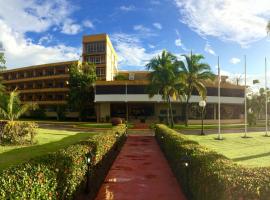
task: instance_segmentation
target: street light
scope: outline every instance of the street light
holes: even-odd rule
[[[87,176],[85,192],[88,193],[89,193],[90,183],[89,184],[90,174],[90,169],[92,161],[93,156],[91,152],[90,152],[86,154],[85,155],[85,159],[87,166]]]
[[[201,100],[200,102],[199,100],[199,105],[201,108],[201,118],[202,122],[201,125],[202,123],[201,131],[201,135],[205,135],[203,128],[203,122],[204,116],[204,112],[206,105],[206,101],[205,100]]]

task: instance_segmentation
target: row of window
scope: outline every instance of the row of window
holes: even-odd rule
[[[101,42],[94,42],[86,43],[85,45],[85,49],[86,53],[94,53],[101,52],[105,52],[105,42],[103,41],[99,41]]]
[[[67,94],[63,93],[58,93],[56,94],[27,94],[21,95],[21,100],[24,101],[62,101],[67,99]]]
[[[5,80],[11,80],[20,79],[29,78],[45,76],[59,75],[68,73],[68,69],[65,69],[65,67],[61,67],[56,69],[55,70],[51,68],[50,69],[46,69],[40,70],[42,69],[36,70],[27,71],[19,72],[15,72],[5,73],[3,76]]]
[[[20,90],[29,89],[34,89],[57,88],[63,88],[68,86],[68,81],[66,80],[62,80],[64,81],[49,81],[45,82],[39,81],[35,82],[25,83],[16,84],[8,85],[7,88],[9,90],[14,90],[16,88]]]
[[[127,87],[124,85],[120,85],[114,86],[116,85],[112,86],[96,86],[96,94],[140,94],[148,94],[146,87],[147,86],[139,85],[128,85]],[[235,89],[221,88],[221,96],[228,97],[244,97],[244,90],[240,89]],[[216,88],[207,88],[207,95],[210,96],[218,96],[218,89]],[[191,94],[196,95],[198,95],[199,94],[195,91]]]
[[[97,55],[95,56],[88,56],[86,57],[86,61],[91,63],[98,64],[104,64],[105,62],[105,55]]]

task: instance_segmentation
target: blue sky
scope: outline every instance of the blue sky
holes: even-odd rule
[[[119,63],[120,69],[143,70],[146,63],[153,57],[165,49],[178,55],[191,52],[203,54],[206,62],[210,64],[215,73],[218,55],[221,61],[222,73],[233,77],[243,73],[243,56],[247,55],[248,76],[250,81],[255,78],[262,79],[264,70],[264,56],[270,57],[270,43],[267,37],[265,28],[270,15],[270,0],[258,0],[255,5],[253,0],[150,0],[146,1],[142,0],[57,0],[53,1],[49,0],[0,0],[0,39],[6,51],[7,64],[9,68],[66,60],[78,59],[81,52],[81,43],[82,35],[100,33],[108,33],[119,56]]]

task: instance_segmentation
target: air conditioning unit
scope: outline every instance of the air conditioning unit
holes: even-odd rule
[[[135,74],[133,73],[129,73],[129,80],[134,80],[135,78]]]

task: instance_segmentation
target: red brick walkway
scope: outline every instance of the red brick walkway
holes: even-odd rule
[[[140,136],[132,135],[134,136],[129,136],[121,151],[110,170],[98,194],[96,200],[186,200],[169,166],[154,137],[152,136]]]

